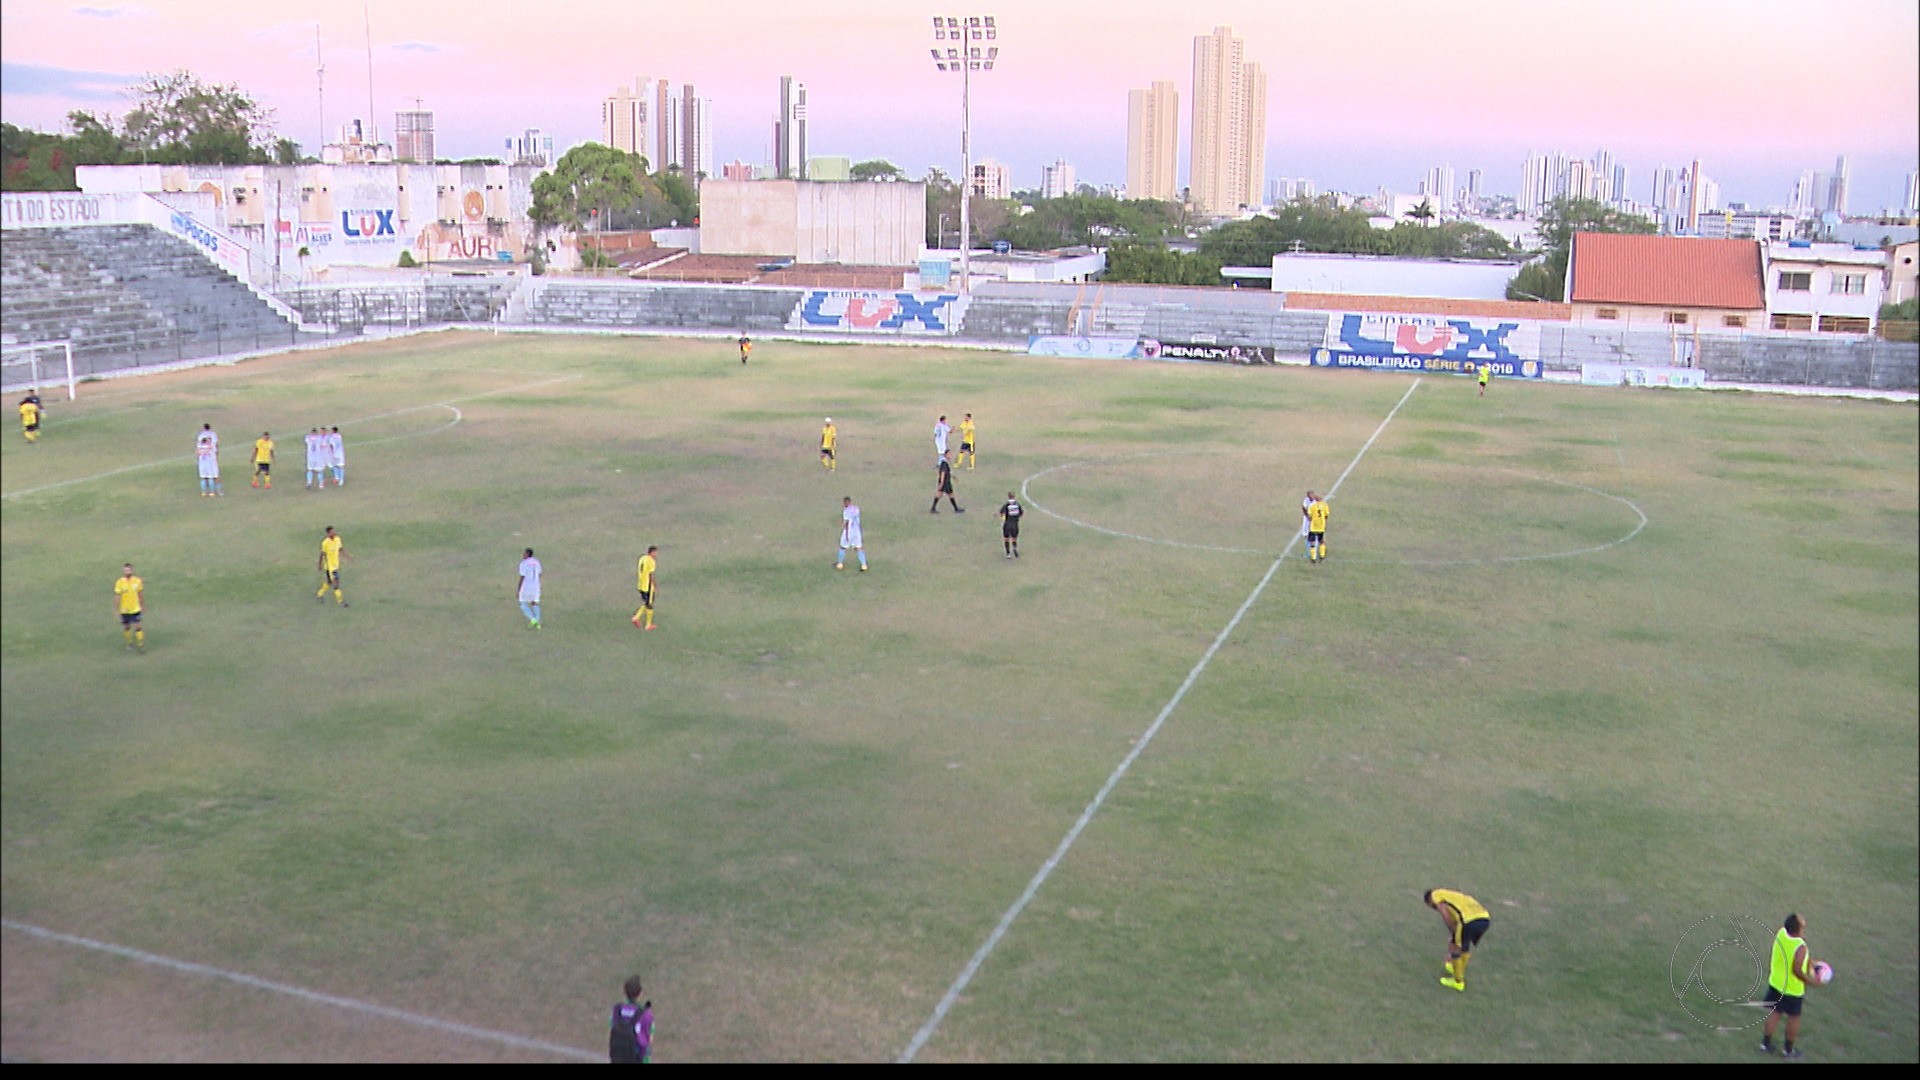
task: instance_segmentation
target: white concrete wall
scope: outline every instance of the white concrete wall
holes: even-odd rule
[[[784,256],[801,262],[913,266],[925,237],[925,186],[917,182],[883,182],[733,181],[708,179],[701,186],[701,249],[703,253]]]
[[[1520,263],[1409,259],[1380,256],[1336,255],[1278,253],[1272,258],[1272,290],[1279,292],[1292,291],[1464,299],[1505,300],[1506,285],[1520,270]]]

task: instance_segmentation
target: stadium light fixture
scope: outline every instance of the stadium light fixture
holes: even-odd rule
[[[997,42],[998,29],[995,15],[969,15],[965,16],[931,16],[934,46],[929,49],[937,71],[960,74],[962,86],[961,135],[962,161],[960,201],[960,291],[970,292],[970,199],[972,186],[970,140],[970,81],[973,73],[993,70],[998,59]]]

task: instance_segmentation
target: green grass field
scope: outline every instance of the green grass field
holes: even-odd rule
[[[1285,562],[920,1052],[920,1060],[1753,1060],[1759,1012],[1672,987],[1694,964],[1700,919],[1809,917],[1808,940],[1839,976],[1809,997],[1802,1042],[1813,1060],[1912,1060],[1919,1056],[1917,444],[1913,405],[1529,385],[1423,380],[1357,465],[1354,458],[1412,384],[1398,375],[1059,360],[941,350],[763,344],[744,370],[727,342],[440,335],[94,386],[53,410],[39,445],[5,437],[0,608],[4,917],[29,925],[600,1054],[619,981],[639,970],[659,1013],[657,1059],[893,1059],[1294,536],[1302,491],[1339,486],[1325,566]],[[540,1053],[410,1026],[8,931],[1,933],[6,1059],[541,1059]],[[1474,892],[1495,915],[1463,996],[1438,987],[1444,931],[1419,894],[1437,885]],[[980,467],[955,474],[966,516],[930,515],[933,417],[979,419]],[[348,486],[303,492],[299,435],[321,423],[347,434]],[[110,586],[128,559],[148,583],[148,650],[123,650]],[[316,544],[329,523],[347,540],[347,610],[314,602]],[[872,573],[833,571],[841,495],[863,505]],[[203,420],[221,432],[227,496],[199,499],[189,452]],[[661,544],[660,632],[634,631],[634,560]],[[1002,559],[994,506],[1036,473],[1031,502],[1019,562]],[[513,598],[524,546],[546,564],[545,629],[527,631]],[[1752,969],[1737,949],[1718,950],[1700,972],[1719,997],[1744,998]],[[242,457],[262,428],[280,441],[276,490],[249,490]],[[843,434],[837,474],[815,458],[822,415]]]

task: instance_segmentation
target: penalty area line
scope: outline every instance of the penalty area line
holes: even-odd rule
[[[207,965],[174,959],[140,950],[50,930],[10,919],[0,919],[0,926],[36,938],[108,954],[155,967],[217,979],[306,1001],[524,1050],[535,1051],[579,1061],[599,1062],[603,1057],[575,1048],[436,1018],[370,1002],[323,993]]]
[[[901,1064],[911,1063],[933,1035],[1017,919],[1023,913],[1113,791],[1142,754],[1287,559],[1300,534],[1295,534],[1187,675],[1174,694],[1125,757],[1119,763],[1014,903],[1005,911],[989,935],[938,1002],[930,1016],[896,1060]],[[1327,497],[1330,501],[1422,381],[1417,377],[1328,490]]]
[[[454,419],[440,428],[371,440],[356,445],[364,447],[443,431],[460,423],[463,417],[454,404],[507,393],[528,390],[581,378],[575,374],[507,388],[355,418],[341,422],[342,427],[438,408],[450,409],[454,414]],[[0,499],[11,500],[61,488],[109,478],[127,473],[195,460],[195,455],[188,454],[118,468],[101,473],[53,483],[0,495]]]

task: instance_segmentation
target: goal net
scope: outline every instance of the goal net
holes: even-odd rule
[[[62,341],[0,345],[0,393],[10,394],[55,387],[64,382],[70,400],[77,398],[77,381],[74,370],[71,343]]]

